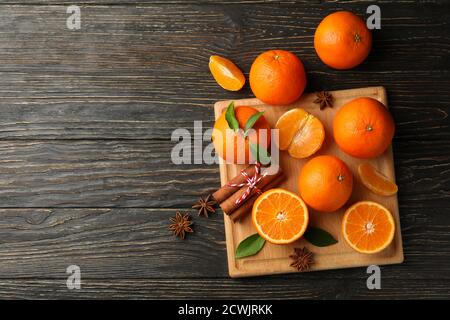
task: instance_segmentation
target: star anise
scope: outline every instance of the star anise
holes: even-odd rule
[[[316,93],[316,97],[318,97],[313,102],[320,105],[320,110],[322,110],[328,107],[331,108],[333,107],[333,98],[332,94],[326,91],[321,91]]]
[[[214,206],[217,204],[217,201],[211,198],[211,195],[209,195],[205,198],[201,197],[196,204],[195,204],[191,207],[198,210],[198,216],[202,215],[206,217],[210,214],[215,212]]]
[[[188,214],[182,214],[178,211],[175,216],[170,218],[171,223],[169,226],[169,230],[171,230],[175,236],[179,237],[180,239],[184,239],[187,232],[192,234],[193,230],[190,226],[194,223],[191,221],[191,216]]]
[[[290,265],[291,266],[295,268],[299,271],[305,271],[309,269],[312,264],[314,264],[313,255],[306,247],[302,247],[304,248],[294,248],[295,254],[289,256],[290,258],[294,260]]]

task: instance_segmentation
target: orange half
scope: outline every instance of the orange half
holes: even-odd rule
[[[376,194],[384,196],[390,196],[396,194],[398,190],[398,188],[396,184],[390,180],[380,172],[375,169],[371,164],[366,162],[359,165],[358,170],[359,175],[363,184],[370,190]]]
[[[209,68],[214,78],[219,85],[223,88],[230,91],[238,91],[244,86],[245,82],[245,77],[241,70],[230,60],[219,56],[211,56],[209,62]]]
[[[274,244],[286,244],[294,242],[302,236],[306,230],[309,219],[308,209],[302,199],[297,195],[284,189],[276,188],[265,192],[257,198],[253,206],[252,213],[252,218],[254,226],[261,237]]]
[[[379,252],[386,248],[392,241],[394,237],[395,227],[395,223],[391,213],[383,206],[377,203],[370,201],[361,201],[350,207],[345,213],[342,223],[342,230],[344,238],[352,248],[361,253],[371,254]]]
[[[287,150],[290,155],[295,158],[305,158],[310,156],[319,150],[321,147],[325,138],[325,133],[324,126],[318,118],[301,108],[295,108],[283,114],[278,120],[275,127],[279,130],[279,146],[280,150]]]

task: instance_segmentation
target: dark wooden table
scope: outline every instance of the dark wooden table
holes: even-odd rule
[[[228,1],[222,4],[216,1],[137,1],[83,0],[81,7],[81,29],[73,32],[66,27],[67,9],[73,0],[2,0],[0,11],[0,298],[414,298],[450,298],[450,128],[448,115],[450,110],[450,5],[448,1],[379,1],[382,17],[382,29],[374,31],[374,48],[367,61],[355,70],[337,72],[320,63],[313,47],[313,33],[320,20],[327,14],[340,9],[350,10],[362,16],[373,1],[353,1],[349,3],[322,3],[318,1]],[[238,93],[225,92],[215,83],[208,70],[208,58],[212,53],[232,58],[246,73],[257,54],[271,48],[290,49],[301,57],[308,71],[308,92],[323,89],[332,90],[382,85],[387,88],[391,109],[397,123],[394,150],[405,258],[404,264],[382,267],[382,290],[368,290],[366,268],[234,280],[228,277],[222,213],[207,219],[195,218],[195,234],[182,241],[176,239],[167,231],[168,219],[179,210],[196,214],[190,207],[197,198],[220,186],[218,165],[174,165],[169,157],[172,148],[171,133],[176,128],[186,128],[192,132],[194,120],[202,120],[205,130],[213,125],[213,102],[222,99],[237,99],[251,96],[248,86]],[[66,268],[74,264],[81,267],[82,290],[68,290]]]

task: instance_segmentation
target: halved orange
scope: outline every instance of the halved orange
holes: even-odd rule
[[[395,223],[391,213],[383,205],[370,201],[362,201],[356,203],[346,210],[342,223],[342,230],[344,238],[352,248],[361,253],[371,254],[379,252],[386,248],[392,241],[394,237],[395,227]]]
[[[309,220],[309,216],[307,207],[301,198],[297,195],[284,189],[276,188],[265,192],[258,197],[253,206],[252,213],[252,220],[255,227],[260,236],[270,242],[276,244],[286,244],[291,243],[300,238],[306,230]]]
[[[245,82],[245,77],[241,70],[230,60],[219,56],[211,56],[209,62],[209,68],[214,78],[219,85],[223,88],[227,90],[234,91],[238,91],[244,86]]]
[[[370,190],[376,194],[384,196],[388,196],[396,194],[398,190],[398,188],[396,184],[390,180],[380,172],[375,169],[370,163],[366,162],[359,165],[358,170],[359,175],[363,184]]]
[[[305,158],[310,156],[319,150],[323,143],[325,136],[324,126],[318,118],[301,108],[294,108],[283,114],[278,120],[275,126],[279,131],[279,146],[280,150],[287,150],[290,155],[295,158]]]

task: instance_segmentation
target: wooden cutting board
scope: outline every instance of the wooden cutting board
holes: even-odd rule
[[[289,257],[293,252],[293,248],[305,246],[314,254],[315,263],[310,271],[366,266],[374,264],[379,265],[401,263],[403,259],[403,252],[397,196],[384,197],[375,195],[362,185],[357,172],[357,167],[363,160],[352,157],[346,154],[339,149],[333,140],[332,131],[332,121],[337,111],[346,103],[358,97],[373,97],[387,106],[386,90],[382,87],[370,87],[365,88],[335,91],[331,92],[334,98],[334,107],[321,110],[314,102],[316,93],[304,94],[301,99],[291,106],[272,106],[266,105],[257,99],[235,100],[235,106],[245,105],[254,107],[261,111],[265,111],[264,115],[272,128],[283,113],[293,108],[301,107],[319,118],[325,126],[326,138],[323,147],[314,156],[327,154],[336,156],[345,161],[352,171],[354,178],[354,188],[352,196],[345,207],[334,213],[318,213],[310,208],[310,225],[320,227],[328,231],[338,240],[337,244],[327,247],[316,247],[301,239],[289,245],[275,245],[267,243],[257,255],[241,259],[235,259],[235,250],[239,243],[248,236],[257,232],[252,224],[250,214],[240,221],[235,223],[224,213],[229,273],[231,277],[242,277],[297,272],[294,268],[290,266],[291,261]],[[341,234],[341,221],[346,207],[360,200],[372,200],[380,203],[390,210],[394,217],[396,225],[395,238],[389,247],[377,254],[372,255],[360,254],[348,246]],[[297,177],[302,167],[309,158],[300,160],[292,158],[284,151],[280,151],[280,165],[288,178],[279,186],[297,193]],[[389,148],[384,154],[370,161],[374,166],[388,177],[395,180],[392,148]],[[221,184],[223,185],[239,173],[246,166],[242,165],[225,164],[221,159],[220,166]],[[230,101],[219,101],[214,106],[216,120],[228,105]]]

